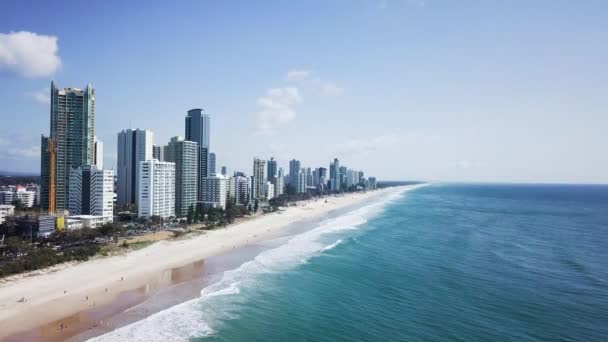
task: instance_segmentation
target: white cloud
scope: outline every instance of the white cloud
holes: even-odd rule
[[[344,94],[344,89],[331,82],[327,82],[321,87],[321,91],[322,95],[327,96],[340,96]]]
[[[33,100],[41,104],[46,104],[44,105],[50,104],[50,92],[49,88],[41,90],[27,93],[26,95]]]
[[[295,69],[288,71],[285,78],[287,81],[298,82],[303,81],[309,78],[311,74],[311,70],[300,70]]]
[[[23,31],[4,34],[0,33],[0,70],[6,69],[26,77],[44,77],[49,76],[56,72],[61,66],[61,60],[57,54],[58,50],[57,37],[53,36],[39,35],[35,33]]]
[[[398,145],[401,140],[398,136],[392,135],[382,135],[380,136],[362,139],[352,139],[343,144],[338,146],[338,151],[343,154],[361,154],[373,152],[378,150],[391,148]]]
[[[292,121],[296,118],[296,113],[293,107],[302,101],[298,88],[292,87],[285,87],[283,88],[273,88],[268,90],[265,96],[258,98],[257,102],[258,110],[257,112],[258,134],[268,135],[273,134],[277,127]]]

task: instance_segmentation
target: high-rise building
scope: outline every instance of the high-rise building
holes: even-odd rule
[[[202,109],[193,109],[188,111],[185,121],[185,130],[186,140],[196,142],[198,145],[199,152],[198,157],[198,173],[199,187],[197,197],[200,202],[203,198],[203,193],[202,178],[209,176],[208,167],[208,157],[210,145],[210,116],[205,113],[204,114]]]
[[[330,165],[330,190],[333,191],[338,191],[341,189],[340,172],[340,166],[338,158],[334,158],[334,160]]]
[[[369,177],[369,188],[371,189],[375,189],[377,186],[377,182],[375,177]]]
[[[274,181],[277,176],[277,170],[278,172],[277,165],[277,161],[273,158],[275,157],[271,157],[267,162],[267,172],[266,176],[268,181],[272,182],[274,185]]]
[[[94,139],[95,95],[94,90],[89,83],[84,90],[76,88],[70,88],[58,89],[51,81],[50,98],[50,136],[42,138],[41,154],[42,194],[41,204],[45,210],[56,211],[67,210],[69,203],[69,173],[72,168],[92,164],[94,159]]]
[[[159,216],[163,218],[167,218],[175,216],[175,164],[170,162],[163,162],[156,160],[139,161],[139,170],[138,175],[139,179],[138,206],[138,216],[146,218],[153,216]]]
[[[90,215],[103,217],[103,222],[113,222],[113,188],[114,174],[113,170],[103,170],[99,169],[95,166],[83,166],[78,168],[73,168],[70,173],[69,211],[71,215]]]
[[[275,189],[274,184],[268,181],[267,180],[265,187],[265,197],[268,201],[269,200],[275,197]]]
[[[167,161],[165,155],[165,151],[167,150],[167,146],[157,145],[155,145],[157,144],[153,145],[153,151],[152,158],[161,161]]]
[[[94,137],[94,157],[93,162],[92,164],[96,166],[98,169],[102,170],[103,168],[103,142],[96,137]]]
[[[279,196],[283,194],[285,186],[284,181],[285,176],[284,173],[283,168],[279,168],[277,173],[277,177],[275,179],[274,187],[275,192],[275,196]]]
[[[208,174],[211,175],[216,173],[216,154],[212,152],[210,152],[208,158]]]
[[[339,180],[341,190],[346,188],[347,174],[347,170],[348,170],[346,166],[340,166],[338,170],[339,170]]]
[[[305,168],[306,180],[306,186],[312,186],[313,184],[313,177],[311,168],[309,167],[310,168]]]
[[[299,160],[293,159],[289,162],[289,184],[291,184],[294,188],[297,187],[298,180],[300,169],[301,171],[301,164]]]
[[[227,176],[227,168],[226,166],[222,166],[221,169],[221,173],[223,176]]]
[[[186,217],[188,213],[189,208],[196,206],[198,198],[197,192],[198,186],[197,168],[198,152],[198,143],[184,140],[183,137],[176,136],[171,138],[169,143],[166,147],[166,152],[165,157],[166,161],[175,163],[175,217]]]
[[[298,174],[296,186],[296,191],[299,193],[304,193],[307,191],[306,186],[306,181],[307,179],[306,174],[304,170],[301,170]]]
[[[122,205],[126,204],[137,203],[139,196],[139,162],[153,159],[153,134],[150,130],[136,129],[128,129],[118,133],[117,154],[117,178],[118,182],[117,195],[117,204]]]
[[[257,200],[263,200],[265,196],[264,187],[265,184],[264,179],[264,167],[265,161],[258,158],[254,158],[253,168],[252,185],[252,199]]]
[[[204,197],[202,203],[206,206],[213,206],[211,207],[226,209],[227,191],[227,180],[225,176],[214,174],[209,176],[202,179],[204,191],[203,190]]]
[[[250,195],[250,189],[249,178],[245,176],[241,173],[237,173],[232,177],[230,178],[229,185],[229,191],[228,191],[230,199],[235,203],[241,205],[246,205],[249,203]]]

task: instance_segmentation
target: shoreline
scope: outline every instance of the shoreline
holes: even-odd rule
[[[34,340],[62,340],[76,336],[84,331],[73,326],[61,331],[60,321],[81,314],[97,310],[117,302],[126,303],[123,311],[138,304],[159,290],[178,283],[173,275],[176,269],[198,262],[204,263],[204,259],[222,254],[258,242],[273,238],[292,223],[317,217],[382,195],[386,193],[410,189],[414,186],[406,186],[381,189],[364,193],[355,193],[318,199],[273,213],[264,215],[186,239],[161,241],[147,247],[122,255],[96,259],[72,265],[58,270],[10,281],[0,286],[0,338],[13,337],[29,337]],[[139,302],[128,295],[131,291],[145,291]],[[46,331],[49,324],[58,326],[56,331]],[[38,336],[26,334],[36,329],[40,330]],[[195,272],[186,277],[202,276]],[[25,296],[26,302],[17,302]]]

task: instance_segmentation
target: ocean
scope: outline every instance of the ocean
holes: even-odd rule
[[[295,229],[293,233],[262,245],[243,263],[218,275],[212,284],[202,289],[199,297],[171,307],[144,319],[94,339],[98,341],[466,341],[606,341],[608,337],[608,186],[565,185],[432,184],[405,192],[398,192]]]

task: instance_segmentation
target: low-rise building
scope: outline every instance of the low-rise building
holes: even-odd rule
[[[0,224],[1,224],[6,220],[4,219],[8,216],[14,215],[14,206],[9,204],[4,204],[0,205]]]

